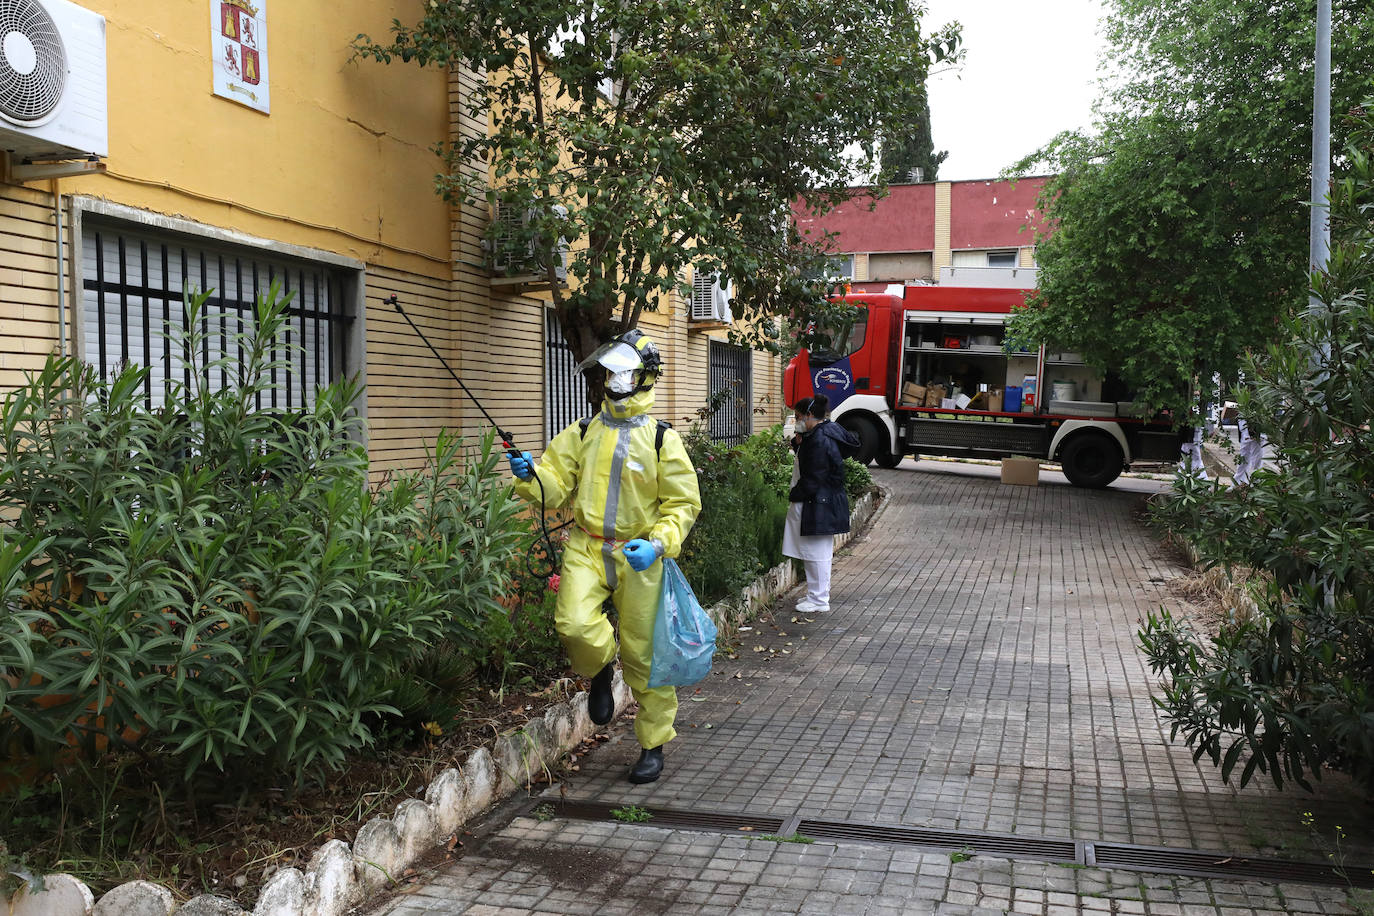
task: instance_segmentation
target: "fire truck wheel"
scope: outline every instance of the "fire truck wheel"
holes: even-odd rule
[[[1073,485],[1086,488],[1104,488],[1119,476],[1123,468],[1124,456],[1118,443],[1108,435],[1097,432],[1083,432],[1071,437],[1060,452],[1060,461],[1064,474]]]
[[[860,439],[860,445],[854,460],[863,465],[868,466],[882,450],[886,452],[885,448],[880,448],[880,432],[877,424],[868,417],[860,416],[846,415],[838,421],[841,427],[855,434]]]
[[[880,468],[891,469],[897,467],[903,459],[904,455],[883,452],[879,454],[876,459],[876,463]]]

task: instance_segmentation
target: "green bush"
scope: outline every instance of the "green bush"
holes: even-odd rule
[[[1158,703],[1198,758],[1206,755],[1229,781],[1238,766],[1242,786],[1257,772],[1305,786],[1327,768],[1346,772],[1367,792],[1374,790],[1374,535],[1374,261],[1374,126],[1367,109],[1344,159],[1347,172],[1332,188],[1333,245],[1328,273],[1313,276],[1318,306],[1286,323],[1281,341],[1249,360],[1238,404],[1252,431],[1268,435],[1279,469],[1258,471],[1247,485],[1226,488],[1185,475],[1155,516],[1172,533],[1193,546],[1205,565],[1260,570],[1256,613],[1228,617],[1214,636],[1199,635],[1184,621],[1165,612],[1150,618],[1139,637],[1152,669],[1164,679]]]
[[[764,430],[754,434],[739,446],[739,450],[758,471],[772,490],[785,498],[790,490],[794,455],[784,434],[782,424],[776,424]]]
[[[868,468],[851,458],[845,458],[843,465],[846,492],[852,509],[854,504],[873,489],[874,485],[872,475]]]
[[[697,472],[703,508],[684,545],[679,562],[690,584],[704,605],[738,592],[763,570],[781,562],[782,529],[787,509],[786,489],[780,492],[768,479],[777,480],[777,451],[767,444],[773,432],[762,433],[763,440],[732,448],[710,440],[703,428],[694,428],[683,438]],[[762,464],[757,457],[765,453],[774,456],[770,463]]]
[[[0,744],[7,756],[77,754],[89,759],[134,743],[145,758],[168,762],[188,779],[198,771],[302,774],[376,741],[375,725],[398,713],[391,695],[398,681],[430,662],[430,647],[470,642],[506,590],[509,559],[519,548],[517,505],[494,471],[500,456],[490,437],[466,457],[461,440],[442,434],[425,472],[399,474],[379,490],[370,489],[352,380],[320,388],[313,408],[293,413],[254,408],[291,351],[285,340],[285,305],[274,290],[256,305],[252,332],[217,350],[233,355],[193,369],[191,387],[172,386],[163,409],[147,410],[142,389],[147,370],[130,366],[108,381],[73,359],[52,357],[28,384],[5,397],[0,425],[0,589],[9,612],[0,621]],[[188,302],[189,328],[198,328],[206,295]],[[231,380],[224,389],[211,390],[211,375]],[[185,344],[198,353],[202,342],[193,330]]]

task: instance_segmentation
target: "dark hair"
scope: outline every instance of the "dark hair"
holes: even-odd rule
[[[817,419],[824,419],[828,412],[829,402],[828,397],[818,394],[813,397],[802,398],[795,404],[794,411],[799,414],[810,416]]]

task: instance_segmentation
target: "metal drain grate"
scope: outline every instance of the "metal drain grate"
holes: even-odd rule
[[[802,819],[797,832],[812,838],[845,840],[917,846],[943,850],[967,850],[973,853],[1055,862],[1082,862],[1079,846],[1075,841],[918,828],[894,827]]]
[[[1255,879],[1273,882],[1289,882],[1346,887],[1374,888],[1374,875],[1368,865],[1339,867],[1323,864],[1164,848],[1115,844],[1093,843],[1086,848],[1087,864],[1102,867],[1214,878]]]
[[[677,810],[645,806],[640,806],[652,816],[641,824],[648,826],[716,832],[755,832],[763,834],[774,834],[781,830],[783,818],[774,817]],[[610,813],[614,805],[571,801],[564,801],[554,806],[557,815],[574,819],[606,821],[619,820]]]
[[[1374,888],[1374,870],[1368,865],[1334,865],[1168,848],[908,827],[670,809],[642,806],[652,817],[642,822],[644,826],[722,833],[780,834],[786,829],[813,839],[908,846],[1017,859],[1081,864],[1093,867],[1199,877],[1220,880],[1257,880],[1278,883],[1288,882],[1341,887]],[[613,804],[565,801],[553,805],[556,816],[583,820],[614,821]]]

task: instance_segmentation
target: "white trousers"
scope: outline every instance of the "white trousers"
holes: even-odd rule
[[[809,560],[803,560],[806,577],[807,593],[804,600],[813,606],[828,609],[829,605],[832,556],[827,556],[821,559]]]

